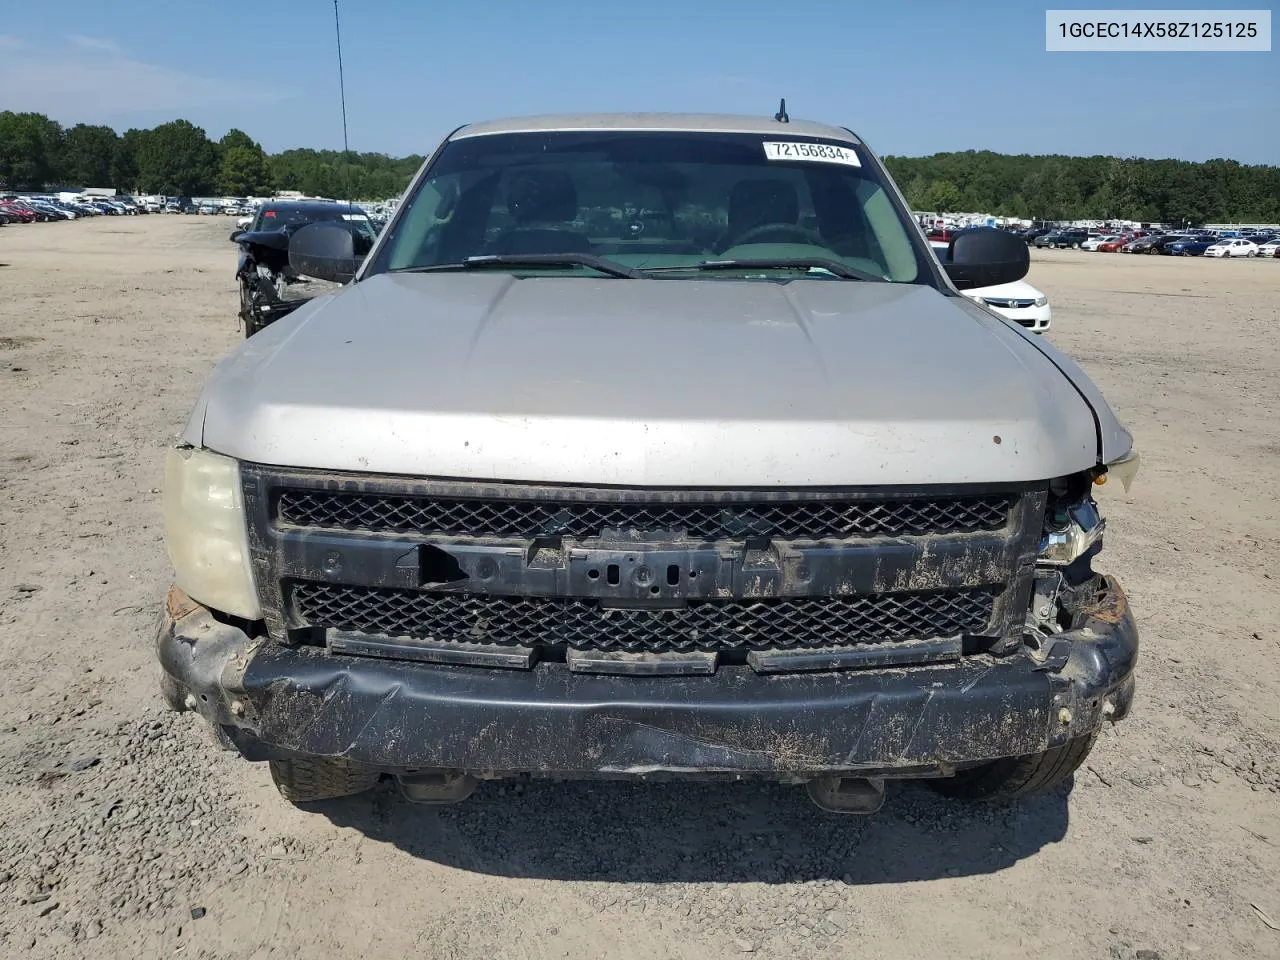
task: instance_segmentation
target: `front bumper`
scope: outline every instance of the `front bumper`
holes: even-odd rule
[[[571,673],[563,664],[543,663],[531,672],[336,656],[319,647],[290,646],[247,635],[174,588],[170,592],[157,637],[165,697],[173,709],[197,711],[224,731],[248,759],[259,760],[308,756],[341,757],[390,773],[441,769],[482,776],[521,775],[632,777],[654,774],[755,776],[802,781],[823,775],[896,776],[945,775],[968,763],[1038,753],[1126,716],[1132,699],[1139,638],[1124,594],[1114,579],[1099,577],[1096,595],[1072,614],[1071,629],[1057,635],[1044,656],[970,657],[957,664],[810,674],[757,675],[747,667],[722,667],[712,676],[638,677]]]
[[[1043,307],[1015,308],[1001,307],[987,304],[988,308],[1028,329],[1035,333],[1042,333],[1051,328],[1052,314],[1051,307],[1047,304]]]

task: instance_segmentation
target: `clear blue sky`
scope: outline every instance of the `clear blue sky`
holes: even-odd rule
[[[465,122],[508,115],[569,110],[699,110],[771,114],[784,94],[792,115],[849,125],[881,153],[914,155],[972,147],[1019,153],[1111,154],[1280,164],[1280,53],[1045,53],[1044,9],[1068,3],[816,0],[646,0],[472,0],[340,0],[351,147],[399,155],[429,152],[443,134]],[[120,130],[185,116],[216,138],[235,125],[273,151],[293,146],[342,146],[331,0],[46,0],[34,4],[7,0],[0,15],[0,109],[43,111],[66,125],[79,121],[110,124]],[[1198,8],[1260,7],[1260,2],[1198,0]],[[1188,4],[1128,1],[1124,7],[1173,8]]]

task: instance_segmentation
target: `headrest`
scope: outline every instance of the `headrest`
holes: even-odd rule
[[[578,208],[576,189],[572,180],[566,172],[557,170],[531,170],[521,172],[515,176],[508,190],[507,204],[509,212],[517,223],[543,222],[566,222],[577,218]]]
[[[797,192],[790,182],[782,179],[752,179],[739,181],[732,189],[729,201],[728,226],[733,232],[742,232],[766,224],[776,223],[795,224],[799,219],[799,204]]]

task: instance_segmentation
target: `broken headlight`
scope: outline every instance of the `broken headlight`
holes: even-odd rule
[[[1040,564],[1057,566],[1069,564],[1082,556],[1101,539],[1105,526],[1105,521],[1098,512],[1096,503],[1086,495],[1083,499],[1067,504],[1051,504],[1046,516],[1045,526],[1042,536],[1038,560]]]
[[[261,610],[252,575],[238,461],[206,450],[184,447],[169,450],[165,465],[165,483],[163,496],[165,541],[178,586],[196,601],[224,613],[250,620],[261,619]]]

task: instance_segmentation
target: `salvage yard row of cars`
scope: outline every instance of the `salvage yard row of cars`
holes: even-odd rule
[[[1140,231],[1109,233],[1079,229],[1050,230],[1044,227],[1018,233],[1028,244],[1040,249],[1077,249],[1094,252],[1156,255],[1205,256],[1216,258],[1257,258],[1272,259],[1280,257],[1280,231],[1269,230],[1216,232],[1212,231],[1159,232],[1153,231]]]
[[[16,223],[51,222],[103,215],[129,215],[144,214],[148,212],[142,204],[132,198],[118,197],[109,198],[86,197],[71,201],[50,196],[25,196],[7,195],[0,198],[0,226]]]

